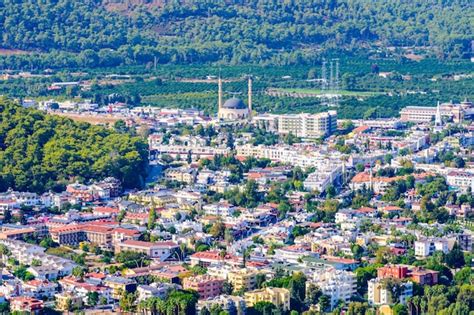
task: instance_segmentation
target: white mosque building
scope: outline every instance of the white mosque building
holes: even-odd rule
[[[252,108],[252,80],[249,76],[248,81],[248,102],[247,106],[241,99],[235,97],[228,99],[223,103],[222,79],[219,76],[218,83],[218,120],[231,121],[249,119],[251,118]]]

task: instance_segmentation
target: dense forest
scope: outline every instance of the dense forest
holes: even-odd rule
[[[71,1],[67,0],[21,1],[6,0],[0,3],[0,48],[25,50],[26,54],[7,56],[0,59],[0,68],[21,67],[92,67],[155,62],[162,63],[194,63],[207,62],[281,64],[312,64],[320,58],[322,52],[329,50],[357,51],[371,47],[383,54],[387,52],[383,48],[394,46],[396,50],[403,46],[424,47],[439,58],[466,58],[470,56],[473,37],[474,4],[468,0],[420,0],[406,1],[330,0],[252,1],[248,0],[216,1],[163,1],[164,5],[128,5],[125,10],[112,10],[100,0]],[[124,0],[107,1],[107,3],[130,3]]]
[[[72,181],[78,181],[82,182],[99,179],[110,176],[120,179],[126,188],[137,187],[143,184],[143,180],[146,174],[147,160],[148,155],[146,143],[140,138],[118,133],[100,126],[95,126],[85,123],[78,123],[66,118],[48,115],[36,110],[25,109],[6,99],[0,99],[0,191],[4,191],[10,187],[22,191],[29,191],[42,192],[50,189],[59,190],[65,184]]]

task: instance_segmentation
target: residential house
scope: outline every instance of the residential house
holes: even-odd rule
[[[13,312],[19,312],[21,313],[26,312],[30,314],[39,314],[43,311],[44,305],[43,306],[43,301],[35,298],[23,296],[19,296],[21,297],[14,297],[10,298],[9,303],[10,301],[10,311]]]
[[[116,244],[115,249],[115,253],[119,253],[122,251],[129,251],[140,252],[145,254],[149,257],[159,259],[160,261],[164,261],[176,254],[178,249],[179,249],[179,245],[173,242],[149,242],[133,240],[125,240]]]

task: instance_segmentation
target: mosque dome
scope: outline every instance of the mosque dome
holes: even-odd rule
[[[226,100],[222,107],[225,109],[246,109],[247,107],[244,102],[240,99],[238,98],[231,98],[227,100]]]

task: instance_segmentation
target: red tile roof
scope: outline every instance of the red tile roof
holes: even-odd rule
[[[368,207],[362,207],[355,211],[357,212],[360,213],[372,213],[376,212],[376,209]]]
[[[121,211],[117,208],[107,207],[95,207],[94,210],[94,212],[105,213],[115,214],[116,212],[117,214]]]
[[[190,256],[192,258],[198,259],[217,260],[222,260],[221,255],[220,257],[220,252],[216,251],[205,251],[203,252],[198,252]],[[226,253],[224,260],[232,259],[236,259],[238,258],[230,254]]]
[[[176,247],[179,246],[175,243],[170,241],[164,242],[151,242],[132,240],[125,240],[121,243],[123,244],[131,246],[144,247],[148,248],[157,247]]]
[[[370,129],[370,127],[365,125],[361,125],[363,126],[360,126],[352,130],[352,133],[358,133],[356,134],[362,133],[369,129]]]

